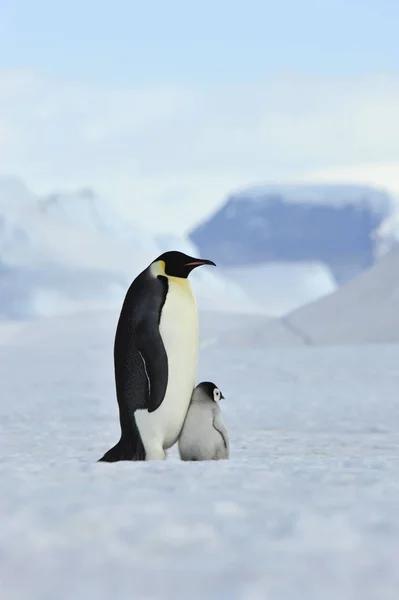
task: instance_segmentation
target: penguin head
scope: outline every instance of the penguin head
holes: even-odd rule
[[[204,265],[211,265],[216,266],[214,262],[210,260],[191,257],[184,253],[177,251],[169,251],[162,254],[152,262],[154,263],[159,262],[164,262],[165,275],[182,278],[187,278],[191,271],[197,267]]]
[[[216,402],[218,402],[223,399],[225,399],[220,389],[212,382],[202,382],[196,387],[200,390],[209,398]]]

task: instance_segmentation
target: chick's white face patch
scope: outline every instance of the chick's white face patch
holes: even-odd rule
[[[217,388],[215,388],[213,392],[213,397],[215,402],[216,402],[220,401],[221,397],[221,393],[219,389]]]

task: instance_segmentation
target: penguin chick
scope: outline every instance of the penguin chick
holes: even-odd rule
[[[202,382],[194,389],[189,407],[178,443],[180,458],[184,461],[216,460],[229,458],[229,443],[228,434],[224,424],[218,402],[225,397],[213,382]]]

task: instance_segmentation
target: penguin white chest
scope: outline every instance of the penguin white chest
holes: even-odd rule
[[[169,284],[168,293],[162,310],[159,328],[168,359],[168,382],[165,396],[161,405],[155,412],[137,411],[136,420],[146,451],[151,454],[151,448],[160,446],[164,449],[170,448],[177,440],[182,428],[190,402],[192,391],[195,386],[198,356],[198,316],[196,303],[189,281],[169,278]]]

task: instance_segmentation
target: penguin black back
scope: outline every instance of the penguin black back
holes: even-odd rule
[[[165,394],[168,377],[168,362],[166,353],[158,327],[162,308],[166,298],[168,287],[168,279],[162,275],[152,278],[146,269],[133,282],[127,292],[121,311],[117,326],[114,344],[114,368],[121,434],[119,442],[102,457],[99,461],[112,462],[123,460],[145,460],[145,450],[134,417],[135,410],[146,409],[150,412],[155,411],[161,404]]]

